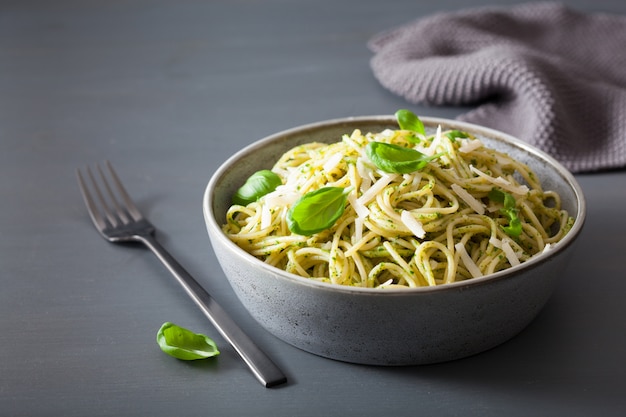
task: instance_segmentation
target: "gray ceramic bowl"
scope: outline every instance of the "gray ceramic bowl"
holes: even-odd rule
[[[324,357],[355,363],[385,365],[410,365],[434,363],[466,357],[494,347],[512,338],[528,325],[547,302],[563,270],[585,220],[585,204],[581,189],[571,174],[552,158],[520,141],[497,131],[456,121],[423,117],[424,125],[432,132],[440,123],[443,127],[471,132],[489,146],[505,152],[529,164],[539,176],[545,189],[552,189],[561,194],[563,205],[576,219],[573,227],[566,237],[549,252],[509,270],[462,282],[431,288],[384,290],[336,286],[306,279],[269,266],[245,252],[229,240],[221,230],[233,193],[255,171],[271,167],[281,154],[296,145],[314,141],[338,142],[342,135],[358,128],[365,132],[397,127],[394,117],[373,116],[338,119],[297,127],[262,139],[241,150],[230,158],[217,170],[207,186],[203,202],[204,215],[212,246],[226,276],[243,305],[262,326],[279,338],[301,349]]]

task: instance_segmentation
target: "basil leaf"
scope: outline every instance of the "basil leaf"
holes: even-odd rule
[[[521,220],[518,215],[519,211],[516,206],[516,201],[512,194],[496,189],[492,189],[488,194],[489,199],[496,202],[501,203],[504,207],[499,211],[508,217],[509,221],[508,226],[502,226],[502,229],[510,236],[516,238],[522,233],[522,227]]]
[[[219,355],[219,351],[214,341],[205,335],[194,333],[187,329],[178,326],[169,322],[167,322],[162,325],[157,334],[156,340],[162,351],[169,355],[182,360],[192,360],[203,359]]]
[[[451,141],[455,142],[457,138],[469,138],[469,134],[465,132],[457,130],[452,130],[450,131],[445,133],[445,134]]]
[[[343,214],[349,190],[339,187],[324,187],[306,194],[299,198],[289,210],[286,218],[289,230],[293,233],[305,236],[309,236],[332,227],[339,218]]]
[[[282,182],[281,178],[276,174],[269,170],[262,170],[254,173],[248,178],[242,187],[240,187],[233,197],[232,202],[237,205],[243,205],[243,206],[256,201],[261,197],[275,190]]]
[[[522,231],[522,226],[521,221],[517,215],[518,214],[509,213],[510,219],[508,226],[502,226],[503,230],[510,236],[515,238],[519,237]]]
[[[432,160],[440,156],[440,154],[429,156],[422,153],[416,150],[382,142],[370,142],[366,147],[366,154],[372,163],[385,172],[390,173],[398,173],[403,174],[415,172],[422,169]]]
[[[405,109],[399,109],[395,114],[395,116],[400,128],[403,130],[407,130],[415,132],[422,135],[425,135],[425,129],[423,124],[419,117],[409,110]]]

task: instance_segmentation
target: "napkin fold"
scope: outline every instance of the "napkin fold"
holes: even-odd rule
[[[528,3],[511,7],[494,6],[436,14],[379,34],[367,44],[374,54],[370,62],[374,75],[384,87],[413,103],[432,105],[451,105],[476,106],[473,110],[461,115],[459,119],[493,128],[511,134],[552,155],[573,173],[626,167],[626,17],[599,13],[583,13],[553,2],[547,3]]]

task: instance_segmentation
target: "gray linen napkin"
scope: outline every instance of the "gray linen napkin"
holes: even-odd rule
[[[410,102],[431,105],[474,105],[475,109],[462,115],[459,119],[493,128],[513,135],[549,153],[573,172],[593,171],[626,166],[626,17],[599,13],[587,14],[572,10],[558,3],[530,3],[511,7],[495,6],[433,15],[375,36],[368,45],[374,53],[370,67],[382,85]]]

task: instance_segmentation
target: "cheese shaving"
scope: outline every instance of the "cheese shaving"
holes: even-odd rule
[[[401,214],[401,220],[406,227],[417,237],[423,239],[426,233],[423,227],[423,224],[416,219],[409,211],[405,210]]]
[[[340,153],[335,153],[327,160],[323,167],[323,168],[325,172],[329,172],[335,169],[343,159],[343,155]]]
[[[502,242],[502,249],[509,262],[511,266],[515,266],[520,264],[519,258],[518,257],[512,248],[510,244],[508,239],[503,239]]]
[[[357,214],[358,218],[362,219],[366,218],[369,214],[370,212],[368,208],[358,199],[355,197],[355,193],[351,192],[348,196],[348,200],[351,205],[354,209]]]
[[[484,204],[475,198],[468,192],[463,188],[457,184],[451,184],[451,189],[471,208],[477,213],[481,215],[485,213],[485,208]]]
[[[524,195],[529,192],[529,188],[525,185],[515,185],[506,179],[500,176],[498,177],[493,177],[487,174],[476,168],[472,164],[469,169],[477,175],[493,184],[498,186],[505,190],[518,195]]]
[[[467,139],[462,139],[461,144],[462,145],[458,148],[459,152],[465,153],[469,153],[473,151],[482,147],[483,145],[482,141],[478,139],[469,140]]]
[[[385,174],[377,181],[362,195],[357,199],[361,204],[365,205],[375,198],[377,194],[383,190],[387,185],[397,177],[397,174]]]
[[[263,205],[261,213],[261,226],[260,224],[261,229],[265,229],[271,226],[272,216],[271,210],[272,210],[269,205]]]
[[[458,252],[463,263],[467,269],[474,278],[482,276],[483,274],[467,252],[464,245],[460,242],[454,245],[457,252]]]

